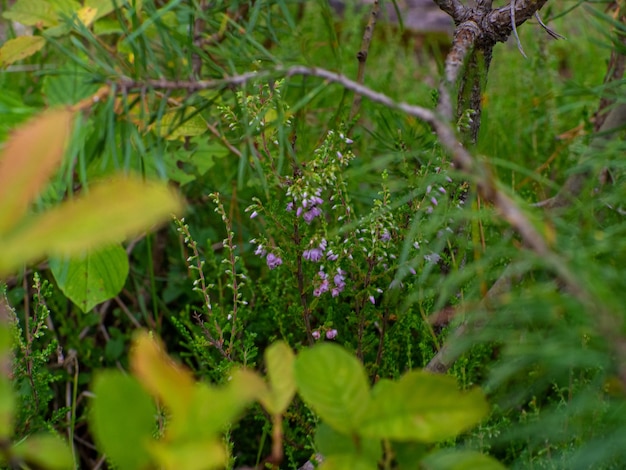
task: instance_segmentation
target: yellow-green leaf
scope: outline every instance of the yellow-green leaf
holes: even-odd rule
[[[358,431],[361,436],[366,437],[404,441],[415,441],[434,443],[453,437],[479,423],[488,413],[489,408],[485,396],[478,387],[467,391],[459,391],[454,378],[415,370],[407,373],[396,382],[381,380],[372,389],[372,400]]]
[[[74,463],[71,451],[66,442],[56,436],[49,434],[41,434],[30,436],[17,444],[11,449],[11,453],[20,460],[33,464],[37,468],[52,470],[64,470],[74,468]]]
[[[150,336],[146,331],[138,333],[134,341],[130,357],[130,363],[132,371],[142,384],[151,394],[159,399],[170,411],[173,424],[184,422],[188,419],[190,408],[192,404],[195,392],[195,382],[190,372],[174,362],[166,353],[162,344],[156,339]]]
[[[239,417],[243,410],[255,400],[267,393],[267,387],[263,379],[255,372],[243,369],[239,369],[232,373],[227,383],[223,386],[215,387],[202,383],[197,383],[191,414],[185,424],[184,429],[180,429],[179,435],[185,435],[188,439],[190,434],[197,439],[207,439],[212,438],[222,433],[230,423],[232,423]]]
[[[86,6],[77,11],[77,15],[79,20],[88,28],[95,20],[97,18],[98,12],[97,8]]]
[[[152,454],[162,470],[208,470],[222,468],[226,465],[228,459],[228,455],[224,446],[220,440],[216,439],[207,441],[176,443],[168,443],[164,442],[154,443],[150,448]]]
[[[26,212],[29,206],[42,189],[60,163],[62,159],[67,140],[70,134],[74,113],[66,108],[47,112],[35,117],[14,131],[12,135],[5,144],[0,155],[0,236],[8,231]]]
[[[172,111],[165,114],[158,125],[159,134],[169,140],[175,140],[183,137],[196,136],[206,134],[207,130],[207,124],[205,119],[193,107],[185,108],[184,114],[180,111]]]
[[[0,244],[3,248],[0,254],[0,275],[11,272],[21,265],[41,258],[45,255],[68,256],[80,254],[103,245],[116,243],[130,236],[134,236],[171,217],[172,213],[181,213],[183,205],[182,200],[165,183],[155,182],[147,182],[135,177],[116,177],[93,186],[89,192],[48,211],[34,217],[4,238],[0,237]]]
[[[9,10],[3,13],[4,18],[29,26],[48,27],[58,24],[58,16],[53,7],[47,0],[18,0]]]
[[[19,37],[6,41],[0,49],[0,67],[6,66],[30,56],[42,49],[46,41],[42,36],[19,36]]]
[[[265,360],[270,386],[268,393],[260,399],[262,404],[270,414],[278,415],[284,413],[294,396],[296,389],[294,370],[295,355],[291,349],[286,343],[280,341],[274,343],[265,350]]]
[[[118,1],[114,4],[114,0],[86,0],[84,4],[86,8],[87,7],[95,9],[97,13],[94,19],[94,21],[107,15],[115,10],[117,4],[118,7],[123,5],[125,3],[122,1]]]

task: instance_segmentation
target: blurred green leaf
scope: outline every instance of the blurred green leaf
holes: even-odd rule
[[[228,460],[228,454],[221,439],[216,439],[198,442],[168,443],[155,443],[150,448],[153,456],[163,470],[207,470],[224,468]]]
[[[269,381],[269,393],[265,396],[261,398],[261,402],[268,412],[275,415],[280,415],[286,410],[294,396],[296,389],[294,374],[294,369],[295,355],[289,346],[284,341],[277,341],[267,348],[264,355]]]
[[[366,415],[359,427],[360,435],[404,441],[414,440],[433,443],[453,437],[479,423],[488,414],[488,404],[481,390],[476,388],[465,392],[459,391],[454,377],[431,374],[423,371],[410,371],[397,382],[386,380],[379,381],[372,390],[372,401]]]
[[[175,192],[162,183],[144,181],[134,177],[117,177],[93,186],[87,194],[82,194],[74,200],[68,201],[42,214],[37,215],[2,239],[4,250],[0,259],[0,273],[10,272],[22,264],[36,260],[47,254],[58,256],[68,256],[82,253],[96,247],[117,242],[130,236],[136,235],[149,228],[154,224],[168,219],[172,214],[181,212],[183,204]]]
[[[171,414],[171,422],[167,429],[168,436],[174,439],[185,433],[192,409],[195,392],[195,382],[190,372],[175,362],[167,355],[161,342],[146,332],[140,330],[134,339],[130,359],[131,369],[142,385],[168,409]]]
[[[124,249],[119,245],[113,245],[108,247],[90,251],[81,256],[62,259],[50,259],[50,267],[53,275],[61,291],[84,312],[91,310],[94,306],[116,296],[122,289],[129,271],[128,257]]]
[[[49,27],[57,24],[57,15],[51,2],[44,0],[18,0],[9,10],[3,13],[3,18],[10,20],[29,26]]]
[[[320,423],[316,429],[315,438],[316,450],[326,457],[343,455],[345,454],[360,455],[372,462],[377,462],[383,457],[383,450],[381,441],[377,439],[364,439],[357,437],[351,437],[336,431],[325,423]]]
[[[56,436],[49,434],[39,434],[30,436],[13,446],[10,453],[15,457],[28,463],[38,468],[50,470],[66,470],[74,467],[74,462],[72,453],[66,442]]]
[[[334,455],[324,459],[324,461],[320,467],[320,470],[377,470],[378,468],[377,462],[371,460],[365,457],[354,454],[345,454],[341,455]]]
[[[370,394],[365,372],[360,362],[352,355],[336,344],[324,343],[303,351],[296,357],[295,370],[295,376],[299,393],[307,404],[328,424],[335,429],[345,434],[360,433],[360,424],[369,406]]]
[[[120,470],[138,470],[147,467],[151,460],[149,449],[149,444],[153,441],[152,437],[156,430],[156,411],[153,400],[135,378],[115,370],[97,372],[93,385],[94,398],[89,419],[90,427],[100,447]]]
[[[475,451],[460,451],[442,450],[429,455],[420,462],[420,469],[429,470],[473,470],[477,469],[484,470],[504,470],[506,467],[491,457]]]

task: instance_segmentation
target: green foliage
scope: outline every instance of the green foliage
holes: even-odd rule
[[[73,258],[61,260],[51,260],[50,268],[60,290],[84,312],[88,312],[96,305],[116,296],[123,287],[129,271],[128,258],[123,248],[117,244],[109,247],[89,252],[80,258]]]
[[[548,1],[541,15],[569,41],[551,41],[531,22],[519,28],[528,61],[509,45],[496,46],[483,103],[482,128],[473,156],[486,164],[498,190],[510,195],[547,245],[547,255],[532,253],[488,201],[476,196],[475,179],[457,170],[429,125],[364,98],[359,115],[351,118],[352,95],[339,84],[282,72],[295,63],[331,69],[356,78],[364,21],[351,6],[340,20],[326,2],[106,0],[0,0],[0,277],[8,283],[13,351],[11,373],[0,376],[0,431],[7,443],[0,448],[7,465],[101,468],[105,457],[118,468],[296,468],[321,453],[323,469],[370,468],[620,468],[625,459],[623,365],[619,359],[624,317],[624,146],[620,130],[597,138],[594,113],[603,99],[614,99],[612,110],[624,105],[622,79],[602,83],[610,48],[623,53],[621,9],[609,14]],[[412,48],[433,39],[404,31],[404,40],[380,20],[387,37],[375,36],[367,55],[364,84],[397,100],[432,108],[437,105],[440,61]],[[559,209],[530,206],[557,193],[569,176],[586,175],[581,193]],[[448,375],[432,375],[422,370],[434,358],[445,358]],[[472,125],[473,113],[465,109],[453,123],[461,133]],[[152,225],[182,211],[186,199],[186,217],[155,231]],[[597,175],[611,176],[612,184],[600,184]],[[62,434],[73,445],[56,445]]]

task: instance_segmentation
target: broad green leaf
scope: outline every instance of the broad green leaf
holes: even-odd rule
[[[194,397],[195,387],[195,380],[189,371],[173,361],[167,354],[162,343],[147,332],[141,330],[134,339],[130,357],[131,369],[141,383],[151,394],[159,399],[172,412],[172,419],[186,419],[188,410]]]
[[[296,359],[295,368],[295,377],[299,392],[304,400],[325,422],[338,431],[348,435],[360,431],[360,424],[369,405],[370,393],[365,372],[360,362],[352,355],[337,345],[329,343],[323,343],[301,352]]]
[[[152,454],[159,465],[158,468],[165,470],[207,470],[224,468],[228,460],[228,454],[221,439],[217,439],[200,442],[169,443],[161,442],[153,444],[150,448]]]
[[[52,4],[46,0],[18,0],[9,10],[3,13],[3,18],[10,20],[29,26],[48,27],[52,26],[58,23],[58,16]]]
[[[428,456],[420,462],[421,464],[419,468],[425,470],[473,470],[477,469],[484,470],[504,470],[506,467],[493,458],[475,451],[458,451],[442,450],[434,453]]]
[[[13,419],[16,402],[14,390],[9,375],[11,373],[12,351],[12,332],[8,324],[0,324],[0,439],[7,440],[12,436],[14,423]],[[9,318],[16,314],[11,309],[6,298],[5,286],[0,286],[0,317],[4,319]]]
[[[267,393],[267,386],[261,377],[252,371],[244,370],[236,370],[225,385],[220,387],[214,387],[201,383],[197,383],[192,406],[190,408],[190,414],[184,424],[178,435],[184,434],[189,440],[189,434],[196,439],[204,440],[216,437],[224,431],[229,424],[234,422],[241,414],[243,410],[255,400]]]
[[[377,462],[372,461],[365,457],[353,454],[346,454],[342,455],[336,455],[325,457],[324,461],[319,468],[321,470],[377,470],[378,468]]]
[[[66,144],[70,134],[74,113],[67,109],[59,109],[38,115],[15,130],[0,153],[0,236],[14,226],[20,218],[24,216],[29,206],[40,192],[61,162]]]
[[[415,441],[407,442],[398,442],[396,441],[391,443],[392,450],[399,469],[404,470],[422,470],[421,461],[424,457],[431,449],[431,445]]]
[[[378,462],[382,458],[383,454],[381,441],[376,439],[363,439],[356,437],[351,437],[336,431],[325,423],[321,423],[317,428],[315,435],[316,450],[326,457],[348,454],[360,455],[373,462]]]
[[[359,428],[360,435],[364,436],[402,441],[414,440],[432,443],[453,437],[479,423],[488,414],[488,406],[482,391],[476,388],[466,392],[459,391],[455,380],[451,377],[433,374],[422,371],[411,371],[403,376],[397,383],[386,380],[378,382],[372,392],[372,400],[366,416]]]
[[[15,445],[11,450],[11,454],[21,460],[33,465],[37,468],[51,470],[66,470],[74,467],[74,463],[72,453],[66,442],[56,436],[49,434],[39,434],[31,436]]]
[[[119,245],[113,245],[106,248],[90,251],[83,256],[61,259],[50,259],[50,265],[52,273],[61,291],[84,312],[88,312],[96,305],[114,297],[122,290],[129,271],[128,257],[124,249]]]
[[[92,388],[95,395],[89,417],[90,429],[93,433],[100,449],[113,461],[120,470],[138,470],[147,467],[151,460],[149,449],[149,444],[153,441],[152,436],[156,428],[156,409],[152,399],[135,378],[115,370],[97,372]]]
[[[24,263],[35,261],[47,254],[55,256],[69,256],[83,253],[100,246],[115,243],[149,229],[152,225],[168,219],[172,214],[181,212],[183,204],[177,194],[163,183],[153,182],[146,182],[134,177],[116,177],[92,187],[89,192],[48,211],[31,218],[28,223],[21,226],[4,239],[0,238],[3,249],[0,255],[0,274],[11,272]]]
[[[169,140],[175,140],[186,137],[202,135],[207,133],[207,124],[205,119],[192,106],[184,109],[184,114],[180,111],[172,111],[165,114],[157,127],[159,134]]]
[[[6,66],[30,56],[36,53],[44,47],[46,40],[40,36],[22,36],[6,41],[0,48],[0,67]]]
[[[92,97],[99,89],[99,84],[90,83],[83,70],[79,68],[76,64],[69,64],[65,67],[58,69],[58,73],[46,75],[42,81],[42,90],[46,102],[49,106],[66,105],[71,105],[76,103],[85,98]],[[74,133],[73,139],[77,137]]]
[[[279,415],[285,412],[292,400],[296,389],[294,374],[294,369],[295,355],[289,346],[284,341],[278,341],[269,346],[266,350],[264,355],[270,385],[268,394],[261,398],[261,403],[270,414]]]

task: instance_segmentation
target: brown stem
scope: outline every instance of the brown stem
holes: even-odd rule
[[[357,83],[364,84],[366,62],[377,19],[380,12],[379,0],[374,0],[367,25],[364,32],[360,49],[356,56],[358,61]],[[350,114],[350,122],[358,115],[363,97],[359,94],[355,94]]]

